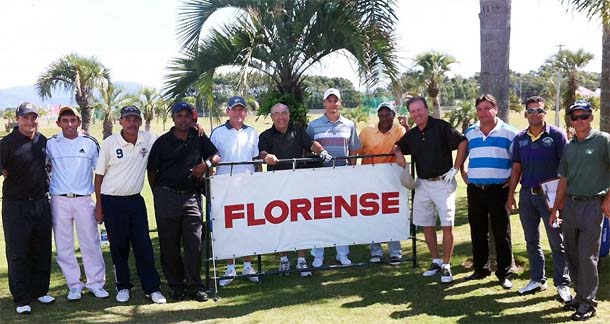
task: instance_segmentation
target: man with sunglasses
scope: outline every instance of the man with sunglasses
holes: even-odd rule
[[[595,300],[599,284],[598,264],[602,223],[604,215],[610,215],[610,134],[592,129],[591,124],[593,120],[592,108],[589,102],[580,99],[570,106],[567,112],[570,118],[570,123],[575,131],[575,135],[566,145],[558,169],[560,177],[555,201],[550,213],[549,223],[553,223],[559,218],[558,211],[562,210],[560,222],[564,238],[567,262],[576,293],[576,297],[570,302],[564,305],[564,310],[576,310],[572,316],[572,320],[587,320],[596,314],[597,301]]]
[[[544,98],[535,96],[526,100],[526,111],[524,115],[528,122],[528,128],[518,133],[513,141],[512,168],[506,207],[509,211],[515,207],[514,193],[518,183],[522,183],[519,195],[519,208],[520,220],[523,228],[530,267],[530,282],[518,291],[520,295],[530,294],[547,289],[545,271],[545,259],[540,237],[540,219],[544,223],[552,253],[553,269],[553,281],[561,301],[565,303],[572,301],[569,288],[570,279],[566,262],[563,241],[563,237],[559,228],[554,228],[549,222],[549,216],[545,197],[542,191],[541,183],[557,177],[557,170],[564,146],[567,140],[565,133],[562,129],[550,125],[545,122],[546,112]]]

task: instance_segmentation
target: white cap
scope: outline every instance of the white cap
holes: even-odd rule
[[[379,112],[384,107],[389,109],[395,113],[396,113],[396,109],[395,104],[393,101],[385,101],[387,102],[383,102],[377,106],[377,112]]]
[[[329,88],[324,92],[323,99],[325,100],[331,95],[335,95],[340,101],[341,97],[340,92],[338,89],[333,88]]]

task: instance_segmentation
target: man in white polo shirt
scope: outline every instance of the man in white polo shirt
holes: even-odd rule
[[[49,191],[51,195],[50,202],[57,255],[56,259],[66,279],[69,290],[67,299],[71,301],[80,300],[83,288],[86,287],[97,298],[109,298],[109,293],[103,288],[105,283],[105,266],[100,245],[97,222],[94,214],[95,204],[90,195],[94,192],[93,179],[93,172],[98,158],[99,146],[95,138],[87,135],[80,135],[78,131],[81,121],[78,112],[70,106],[65,106],[60,109],[57,124],[61,129],[59,133],[51,137],[47,142],[47,158],[51,165],[52,171]],[[74,226],[77,233],[87,281],[85,285],[80,281],[81,274],[80,268],[75,254],[74,237]]]
[[[129,300],[132,287],[128,262],[130,246],[132,246],[136,262],[137,271],[145,294],[155,303],[161,304],[167,301],[160,291],[160,279],[154,263],[154,257],[150,238],[146,207],[144,200],[140,193],[143,187],[145,172],[147,168],[148,157],[156,136],[148,132],[138,130],[142,123],[140,110],[134,106],[128,106],[121,109],[120,124],[122,128],[120,134],[115,134],[107,138],[102,145],[95,171],[96,217],[98,223],[105,222],[110,244],[111,255],[114,265],[116,284],[118,292],[115,301],[123,303]]]
[[[221,158],[222,162],[234,162],[251,161],[259,156],[258,144],[258,134],[254,128],[244,124],[245,119],[248,113],[245,100],[237,95],[228,99],[228,106],[226,111],[229,119],[226,123],[215,128],[211,134],[210,139],[216,147]],[[253,164],[244,164],[246,165],[222,166],[216,167],[216,175],[227,174],[252,173],[256,170]],[[247,275],[257,274],[251,265],[251,258],[248,256],[244,258],[244,263],[242,274]],[[236,275],[234,260],[227,260],[227,269],[224,277],[232,277]],[[231,283],[233,279],[227,278],[219,281],[219,285],[225,286]],[[252,276],[247,278],[253,282],[258,282],[258,276]]]

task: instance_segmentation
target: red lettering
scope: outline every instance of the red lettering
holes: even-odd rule
[[[310,215],[309,211],[312,205],[309,199],[302,198],[300,199],[294,199],[290,200],[290,206],[291,222],[296,222],[298,219],[298,215],[301,214],[304,220],[310,220],[312,219]]]
[[[335,208],[335,217],[338,218],[342,217],[343,210],[345,210],[349,216],[357,216],[357,196],[358,195],[354,194],[350,196],[350,201],[349,203],[345,200],[343,196],[335,196],[334,206]]]
[[[252,226],[263,225],[265,224],[265,218],[257,219],[255,217],[254,203],[248,203],[247,205],[246,203],[247,216],[247,220],[248,226]]]
[[[225,228],[233,228],[233,221],[237,219],[242,219],[246,216],[245,215],[243,211],[244,209],[244,205],[240,204],[236,205],[228,205],[224,206],[225,220]]]
[[[327,196],[325,197],[314,197],[314,219],[323,219],[332,218],[332,198],[331,196]]]
[[[382,214],[387,214],[398,213],[400,212],[399,203],[399,192],[383,192],[381,198]]]
[[[288,217],[289,211],[288,205],[284,202],[280,200],[274,200],[268,204],[265,208],[264,215],[265,213],[265,219],[269,222],[273,224],[279,224],[283,222]],[[278,217],[273,216],[273,210],[277,206],[281,212]]]
[[[360,209],[360,213],[364,216],[372,216],[376,215],[379,211],[379,205],[376,200],[378,200],[379,196],[375,193],[365,193],[360,196],[359,201],[362,208]]]

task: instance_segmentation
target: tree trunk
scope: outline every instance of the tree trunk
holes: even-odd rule
[[[80,108],[81,119],[82,123],[81,124],[81,128],[85,133],[89,133],[89,129],[91,117],[91,113],[89,105],[89,101],[87,97],[85,96],[79,96],[77,93],[75,96],[75,100],[79,106]]]
[[[149,132],[150,130],[151,120],[147,118],[145,121],[145,131]]]
[[[105,139],[113,134],[113,122],[107,116],[105,119],[104,117],[103,128],[103,139]]]
[[[497,100],[499,110],[498,115],[504,121],[509,122],[509,62],[510,40],[511,16],[511,0],[480,0],[480,52],[481,60],[480,83],[482,93],[489,93],[495,96]]]
[[[601,93],[600,100],[600,129],[606,132],[610,132],[610,23],[603,25],[602,54],[601,81],[600,82]]]

